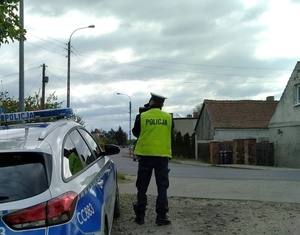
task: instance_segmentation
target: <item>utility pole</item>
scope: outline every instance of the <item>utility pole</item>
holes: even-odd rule
[[[132,143],[131,136],[131,128],[132,130],[131,125],[131,120],[132,108],[132,104],[131,99],[130,97],[129,108],[129,142],[130,148],[129,153],[131,158],[132,152],[131,146],[132,144],[131,141]]]
[[[46,76],[45,75],[46,66],[44,63],[42,66],[42,91],[41,106],[42,111],[45,107],[44,108],[45,102],[45,86],[47,82],[48,84],[49,78]]]
[[[82,29],[91,28],[95,28],[95,26],[93,25],[89,25],[89,26],[78,28],[73,31],[70,36],[69,39],[67,46],[68,46],[68,58],[67,75],[67,107],[70,107],[70,64],[71,48],[71,39],[73,34],[77,31]]]
[[[129,136],[129,155],[131,158],[132,154],[132,150],[131,145],[132,145],[131,141],[132,143],[131,136],[131,120],[132,106],[131,97],[128,95],[123,93],[119,93],[119,92],[115,94],[120,95],[126,95],[129,99],[129,134],[128,132]]]
[[[24,98],[24,56],[24,38],[22,34],[23,33],[20,33],[19,48],[19,112],[21,112],[25,111]],[[19,12],[20,24],[23,30],[24,26],[24,7],[23,0],[20,0],[19,5]]]

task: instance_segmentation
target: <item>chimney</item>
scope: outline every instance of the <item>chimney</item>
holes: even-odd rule
[[[268,96],[267,98],[266,96],[266,101],[274,101],[274,96]]]

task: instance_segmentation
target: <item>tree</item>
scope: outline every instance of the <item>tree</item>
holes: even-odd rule
[[[174,141],[173,150],[173,154],[177,156],[183,156],[183,152],[182,150],[183,144],[183,140],[181,132],[179,131],[180,132],[176,132],[174,137],[175,137]]]
[[[193,108],[193,112],[198,112],[199,114],[202,108],[203,104],[202,102],[201,104],[199,104],[195,105],[194,110]]]
[[[100,144],[100,145],[104,150],[105,144],[116,144],[118,143],[114,140],[107,138],[106,134],[107,132],[101,129],[100,130],[96,128],[96,129],[90,131],[91,133],[99,144]]]
[[[116,132],[115,138],[118,144],[121,145],[126,145],[127,143],[127,136],[126,132],[123,131],[120,125],[118,129]]]
[[[19,108],[19,103],[18,101],[13,98],[15,97],[10,97],[8,92],[0,92],[0,105],[1,109],[2,109],[6,112],[17,112]]]
[[[34,96],[30,96],[24,100],[25,104],[25,110],[28,111],[40,110],[41,106],[41,102],[40,91],[34,94]],[[44,107],[46,109],[52,109],[61,108],[62,104],[62,102],[58,102],[58,97],[55,93],[50,94],[46,100]]]
[[[186,158],[194,158],[195,152],[195,133],[191,134],[193,135],[191,137],[189,133],[186,133],[183,137],[180,131],[178,132],[173,131],[172,134],[172,154],[175,156]]]
[[[16,13],[18,10],[18,6],[19,0],[2,0],[0,4],[0,46],[4,43],[8,44],[10,39],[13,42],[20,39],[20,35],[25,39],[26,30],[24,29],[20,23],[20,21],[19,17]]]
[[[186,133],[183,137],[183,157],[187,157],[189,158],[191,154],[190,153],[191,146],[190,141],[190,137],[189,133]]]
[[[0,92],[0,108],[4,110],[7,113],[19,112],[19,101],[14,98],[15,97],[10,97],[9,93],[7,92]],[[41,103],[40,91],[34,94],[34,95],[24,99],[25,112],[26,111],[33,111],[40,110],[41,105],[40,101]],[[58,97],[54,92],[47,97],[45,104],[45,109],[54,109],[61,108],[62,104],[62,102],[58,102]],[[84,126],[84,122],[80,116],[73,114],[71,117],[71,119],[78,123]],[[49,121],[51,120],[46,120]]]
[[[103,132],[103,133],[107,138],[111,139],[115,139],[115,132],[111,127],[111,130],[107,132]]]
[[[82,125],[83,127],[85,123],[85,122],[80,116],[73,114],[71,117],[72,120]]]
[[[196,134],[194,131],[191,137],[191,158],[194,158],[195,156],[195,142],[196,144],[195,138]]]
[[[101,130],[102,134],[109,140],[110,140],[109,142],[112,142],[122,146],[127,144],[127,133],[122,130],[121,126],[120,125],[117,131],[116,131],[112,129],[111,130],[107,132],[103,130]],[[107,142],[109,141],[105,141]]]

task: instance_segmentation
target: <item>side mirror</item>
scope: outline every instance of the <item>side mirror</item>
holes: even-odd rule
[[[106,144],[104,147],[105,151],[105,155],[114,155],[120,153],[120,149],[119,146],[112,144]]]

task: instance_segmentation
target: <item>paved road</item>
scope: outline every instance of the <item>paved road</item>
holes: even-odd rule
[[[251,166],[246,169],[234,169],[241,171],[239,177],[234,177],[231,173],[224,174],[224,178],[220,175],[214,178],[210,177],[205,178],[201,177],[196,178],[190,177],[174,177],[170,172],[170,186],[168,192],[168,196],[190,197],[220,199],[249,200],[254,200],[276,202],[281,202],[300,203],[300,170],[288,169],[272,168],[272,171],[268,168]],[[128,174],[128,171],[136,172],[137,167],[137,163],[132,163],[132,159],[127,158],[122,155],[112,157],[115,161],[120,173]],[[133,181],[129,183],[123,183],[119,185],[121,193],[136,193],[135,182]],[[155,179],[153,176],[148,192],[149,195],[156,195]],[[192,169],[197,168],[213,170],[220,167],[213,167],[210,165],[193,165]],[[263,177],[253,179],[253,175],[255,175],[255,171],[258,171]],[[276,174],[272,174],[273,170],[277,171]],[[251,173],[251,177],[246,175]],[[239,166],[239,168],[246,167],[244,166]],[[225,173],[229,169],[225,169]],[[135,177],[136,173],[132,176]]]

